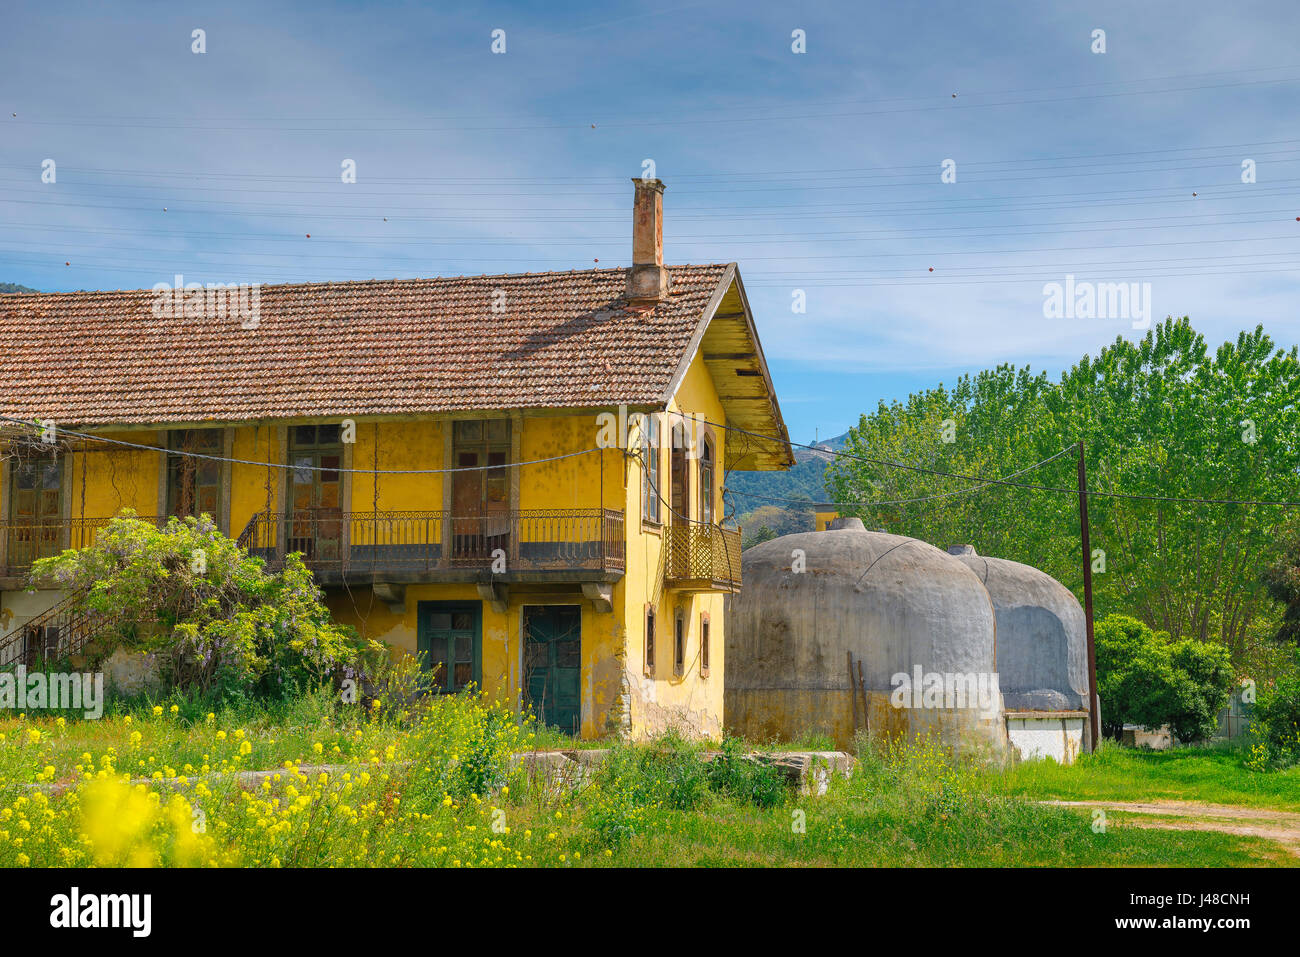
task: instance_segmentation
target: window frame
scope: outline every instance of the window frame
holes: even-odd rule
[[[690,464],[691,453],[686,423],[681,419],[672,424],[670,431],[669,446],[669,521],[676,525],[690,523],[692,512],[691,477],[692,470]]]
[[[707,429],[701,440],[701,446],[697,466],[697,492],[699,520],[705,524],[714,524],[716,509],[715,485],[716,481],[716,445],[712,431]]]
[[[655,675],[656,641],[656,614],[653,605],[647,604],[644,620],[643,673],[648,676]]]
[[[682,609],[678,609],[674,617],[674,676],[684,676],[686,670],[688,636],[687,618],[685,613]]]
[[[655,526],[662,525],[661,497],[662,481],[660,435],[660,422],[657,414],[651,413],[645,415],[642,421],[642,521]]]
[[[164,517],[196,517],[205,513],[221,527],[222,500],[225,493],[225,476],[220,462],[214,463],[217,471],[215,483],[199,483],[199,471],[209,459],[196,459],[185,452],[213,455],[221,458],[225,453],[225,429],[218,428],[205,428],[169,430],[167,436],[166,466],[163,505]],[[210,512],[200,508],[200,490],[206,487],[215,489],[216,500]],[[183,484],[187,479],[189,483],[190,512],[183,512],[180,507],[185,502],[186,494]],[[200,442],[202,438],[215,439],[206,446]]]
[[[701,651],[700,656],[700,677],[709,677],[710,667],[710,639],[711,621],[709,613],[701,612],[700,619]]]

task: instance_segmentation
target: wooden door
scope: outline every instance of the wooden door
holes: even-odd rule
[[[677,424],[672,431],[671,466],[671,506],[673,513],[670,521],[675,524],[689,523],[691,517],[689,495],[688,451],[686,445],[686,434],[684,426]]]
[[[452,474],[452,562],[480,564],[491,560],[492,552],[499,548],[509,554],[511,529],[509,487],[510,419],[456,421],[453,427],[453,464],[457,471]]]
[[[524,685],[528,699],[539,721],[575,737],[580,731],[581,705],[581,607],[576,605],[548,605],[544,606],[524,606]]]
[[[343,544],[342,469],[343,453],[338,425],[296,426],[290,428],[290,461],[287,552],[301,552],[307,561],[317,565],[336,563],[341,560]]]
[[[62,459],[38,459],[13,466],[12,475],[8,563],[10,567],[26,567],[39,558],[49,557],[61,551],[63,541],[62,500]]]

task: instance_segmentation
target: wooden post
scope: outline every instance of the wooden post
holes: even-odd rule
[[[857,663],[857,668],[858,690],[862,697],[862,721],[864,730],[870,731],[868,702],[865,692],[865,681],[863,673],[861,658]]]
[[[1089,687],[1089,722],[1092,750],[1097,750],[1100,738],[1100,722],[1094,632],[1090,534],[1087,505],[1086,469],[1084,455],[1084,444],[1081,439],[1078,443],[1078,486],[1084,589],[1084,597]]]
[[[858,693],[857,684],[854,674],[853,659],[851,651],[846,651],[846,655],[852,705],[853,721],[853,729],[855,733],[859,726],[858,709]]]

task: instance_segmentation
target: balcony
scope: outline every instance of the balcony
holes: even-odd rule
[[[380,580],[391,582],[569,582],[611,582],[621,577],[625,569],[623,512],[597,508],[507,511],[466,517],[440,511],[345,512],[335,509],[298,510],[288,515],[261,513],[254,516],[238,540],[252,555],[262,557],[272,569],[282,567],[286,554],[298,551],[321,584],[362,583]]]
[[[664,528],[666,547],[666,586],[685,591],[739,591],[741,582],[741,536],[739,531],[711,524],[690,523],[669,525]]]
[[[0,583],[6,588],[16,589],[23,585],[32,565],[36,560],[57,555],[68,548],[79,549],[94,543],[97,532],[112,520],[108,517],[98,518],[51,519],[34,519],[22,518],[0,521]],[[166,519],[152,516],[137,516],[142,520],[158,525],[165,523]]]
[[[282,567],[286,553],[298,551],[321,584],[366,583],[378,580],[397,582],[612,582],[623,576],[625,547],[622,511],[595,508],[583,509],[527,510],[479,516],[457,516],[438,511],[346,512],[330,509],[296,511],[290,515],[258,513],[251,519],[238,540],[254,556],[262,557],[272,570]],[[112,519],[102,518],[0,521],[0,583],[7,589],[22,588],[33,561],[94,543],[96,532]],[[166,519],[141,515],[142,520],[161,525]]]

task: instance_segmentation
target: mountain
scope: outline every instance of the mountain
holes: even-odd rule
[[[765,526],[778,535],[814,529],[814,522],[812,505],[824,501],[827,495],[824,485],[825,468],[834,459],[833,452],[843,449],[848,432],[838,436],[808,444],[816,448],[795,447],[794,452],[796,464],[788,470],[764,472],[732,472],[727,477],[727,510],[744,531],[746,544],[752,544],[760,528]]]
[[[39,290],[13,283],[0,283],[0,294],[9,293],[39,292]]]

